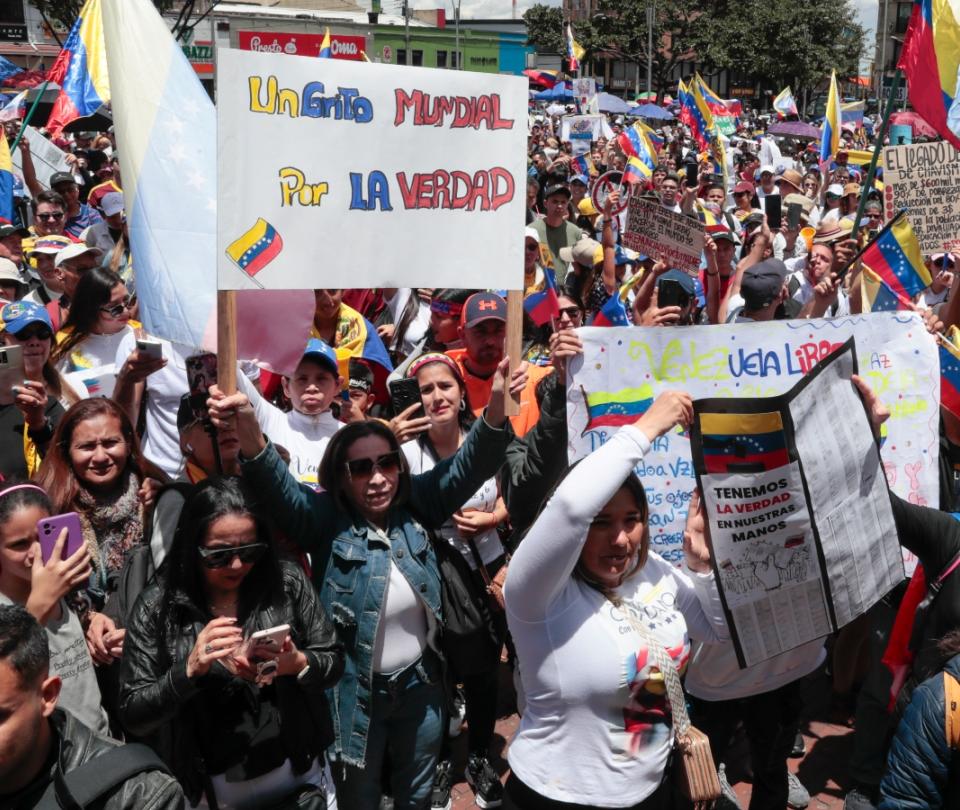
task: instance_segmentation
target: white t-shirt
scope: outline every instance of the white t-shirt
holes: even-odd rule
[[[119,332],[109,335],[89,335],[70,351],[58,364],[58,370],[67,377],[68,381],[78,380],[84,384],[91,396],[108,397],[112,396],[120,366],[116,363],[119,347],[127,341],[135,343],[136,337],[133,327],[126,325]]]
[[[436,466],[437,460],[427,449],[416,440],[412,440],[405,443],[402,448],[410,469],[410,475],[417,475],[429,471]],[[482,561],[487,566],[505,554],[497,529],[493,528],[475,536],[473,540]],[[499,493],[496,478],[491,478],[486,480],[474,495],[462,505],[462,509],[474,509],[492,513],[495,509]],[[462,554],[472,569],[477,569],[468,542],[461,537],[452,518],[443,524],[439,531],[440,535]]]
[[[282,446],[290,455],[289,470],[297,480],[316,488],[318,484],[318,472],[320,463],[329,440],[344,424],[335,418],[329,410],[314,416],[302,414],[296,411],[284,412],[265,399],[252,384],[238,377],[238,388],[249,397],[261,429],[274,443]]]
[[[628,807],[649,797],[661,783],[673,743],[661,674],[651,671],[652,660],[645,643],[623,611],[629,610],[661,643],[682,673],[690,652],[689,636],[714,642],[728,637],[713,574],[685,573],[651,552],[644,566],[615,589],[625,606],[621,609],[573,574],[593,519],[642,458],[651,443],[638,428],[625,427],[583,461],[567,476],[512,558],[505,586],[507,617],[516,646],[526,708],[509,752],[509,764],[520,780],[541,795],[551,800],[604,807]]]

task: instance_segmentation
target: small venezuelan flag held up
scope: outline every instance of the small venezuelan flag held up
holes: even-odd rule
[[[585,153],[574,158],[572,162],[575,169],[576,173],[591,176],[596,176],[598,173],[596,168],[590,156]]]
[[[649,162],[643,160],[636,156],[629,156],[623,170],[622,177],[622,182],[629,184],[644,182],[652,177],[653,167]]]
[[[900,212],[866,247],[858,257],[895,295],[905,302],[909,302],[932,282],[930,274],[923,262],[923,257],[919,242],[904,212]]]
[[[330,29],[327,27],[321,44],[318,56],[320,58],[333,58],[331,43]]]
[[[789,459],[781,414],[776,412],[750,414],[701,413],[699,419],[705,467],[708,473],[747,472],[767,471],[789,464]]]
[[[13,192],[14,182],[12,162],[8,144],[5,137],[0,137],[0,222],[5,223],[12,223],[14,213]]]
[[[591,325],[598,327],[606,327],[629,326],[630,324],[625,305],[619,293],[611,296],[594,317]]]
[[[47,123],[47,129],[56,135],[71,121],[92,114],[110,99],[110,93],[100,0],[87,0],[71,30],[69,35],[48,76],[49,81],[60,85],[60,92],[56,99]]]
[[[227,256],[252,279],[282,251],[283,241],[278,232],[264,218],[259,218],[251,228],[228,246],[226,250]]]
[[[939,351],[941,382],[941,405],[956,417],[960,418],[960,351],[952,341],[940,339]]]
[[[555,274],[554,270],[550,267],[543,267],[545,285],[543,290],[529,295],[524,299],[524,309],[537,326],[543,326],[554,318],[558,318],[560,313]]]
[[[648,410],[654,400],[654,393],[651,385],[648,383],[636,388],[628,388],[612,392],[603,391],[588,393],[581,387],[588,412],[588,420],[584,431],[605,427],[617,427],[633,423]]]
[[[871,312],[896,311],[907,307],[868,267],[864,267],[860,277],[861,289],[861,295],[865,310]]]

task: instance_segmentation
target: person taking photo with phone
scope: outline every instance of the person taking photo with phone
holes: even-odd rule
[[[73,589],[85,586],[91,573],[90,554],[84,544],[70,544],[67,527],[44,538],[42,547],[38,535],[38,524],[52,515],[52,504],[42,488],[24,480],[5,481],[0,490],[0,605],[22,605],[45,629],[50,651],[50,674],[59,677],[62,683],[59,703],[87,727],[101,734],[108,734],[107,718],[101,704],[101,693],[80,622],[64,599]]]
[[[421,475],[409,475],[398,441],[386,425],[373,420],[347,425],[330,440],[320,470],[321,493],[300,485],[260,429],[247,397],[241,393],[226,396],[215,388],[208,404],[216,427],[236,427],[240,440],[243,478],[263,496],[280,529],[311,555],[315,582],[346,649],[346,674],[333,689],[336,733],[334,773],[339,804],[351,810],[377,810],[380,806],[384,757],[390,749],[392,793],[396,810],[420,809],[429,801],[445,722],[442,677],[440,577],[437,560],[427,529],[440,528],[499,469],[511,437],[503,407],[510,359],[504,358],[494,370],[490,402],[455,454]],[[516,394],[528,383],[522,364],[508,387]]]
[[[279,558],[263,506],[238,478],[205,480],[185,502],[165,568],[137,601],[129,621],[122,664],[120,716],[127,732],[147,737],[177,777],[194,807],[204,798],[208,807],[263,808],[295,796],[309,785],[333,798],[332,783],[324,752],[334,736],[325,692],[343,673],[343,649],[311,583],[299,565]],[[252,634],[286,625],[288,629],[271,666],[273,678],[264,678],[243,644]]]

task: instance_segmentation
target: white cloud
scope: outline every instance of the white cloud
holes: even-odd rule
[[[861,25],[867,30],[868,42],[874,38],[877,24],[879,8],[878,0],[855,0],[854,4],[858,19]]]

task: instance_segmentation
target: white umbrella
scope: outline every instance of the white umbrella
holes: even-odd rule
[[[553,104],[548,106],[546,110],[547,114],[552,115],[562,115],[566,113],[566,109],[563,105],[557,104]]]

